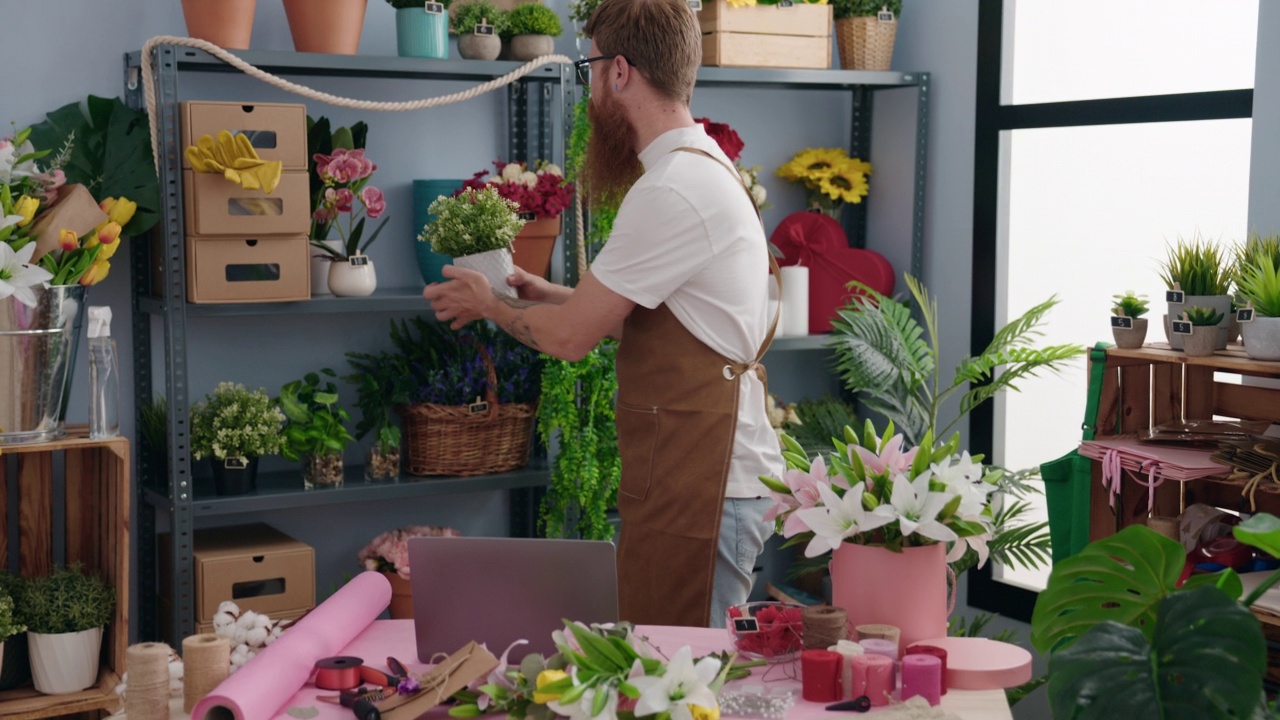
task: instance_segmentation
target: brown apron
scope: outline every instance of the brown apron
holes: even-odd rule
[[[616,361],[618,381],[617,421],[621,468],[618,507],[622,527],[618,551],[618,578],[621,619],[637,624],[704,626],[709,624],[719,533],[738,414],[739,375],[754,370],[764,383],[764,366],[759,364],[775,333],[777,315],[751,363],[730,362],[692,335],[664,303],[652,310],[637,305],[626,319]],[[703,155],[719,163],[713,156],[691,147],[676,150]],[[771,267],[780,284],[776,262],[770,254]]]

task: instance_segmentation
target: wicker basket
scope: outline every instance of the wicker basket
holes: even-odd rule
[[[400,412],[404,423],[407,456],[406,469],[411,475],[478,475],[508,471],[524,466],[529,460],[536,405],[532,403],[481,403],[486,409],[477,411],[475,406],[450,406],[425,403],[402,408]]]
[[[897,21],[882,21],[874,16],[863,17],[842,18],[835,20],[835,29],[840,60],[842,69],[853,70],[890,70],[897,25]]]

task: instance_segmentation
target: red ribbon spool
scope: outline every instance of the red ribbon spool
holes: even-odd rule
[[[361,683],[359,670],[363,663],[362,658],[350,656],[337,656],[319,659],[315,664],[316,672],[314,684],[317,688],[327,690],[346,690],[358,687]]]

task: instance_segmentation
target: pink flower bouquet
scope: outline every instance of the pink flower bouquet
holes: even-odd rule
[[[311,244],[339,261],[362,253],[374,241],[389,219],[383,216],[386,208],[385,198],[381,190],[368,183],[377,166],[365,156],[363,149],[350,150],[338,148],[331,155],[315,154],[316,174],[324,185],[313,201]],[[335,227],[342,243],[342,250],[336,250],[322,242]],[[381,217],[382,221],[362,244],[366,219],[375,221]],[[341,220],[343,215],[347,217],[345,228]]]
[[[411,537],[458,537],[459,533],[452,528],[436,526],[410,526],[379,534],[358,553],[358,560],[366,569],[381,572],[396,573],[405,580],[410,579],[410,570],[407,541]]]

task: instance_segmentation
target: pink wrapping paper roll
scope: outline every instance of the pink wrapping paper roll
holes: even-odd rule
[[[270,720],[310,678],[316,661],[323,658],[338,655],[388,607],[391,596],[391,585],[379,572],[367,571],[357,576],[292,627],[198,703],[191,714],[193,720]]]

